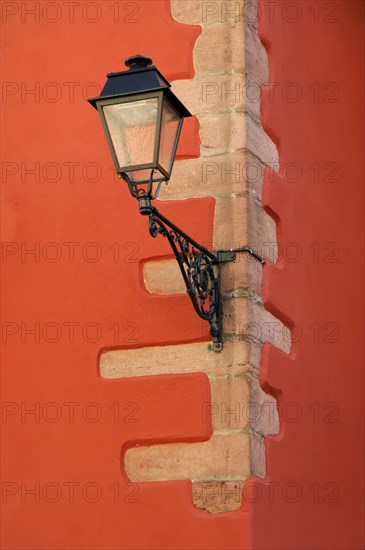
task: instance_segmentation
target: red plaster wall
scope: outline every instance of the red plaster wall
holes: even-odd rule
[[[269,346],[262,356],[262,384],[278,396],[281,427],[280,435],[266,442],[268,478],[258,485],[259,497],[253,508],[253,545],[259,549],[364,549],[363,526],[363,466],[364,462],[363,411],[363,199],[364,174],[361,163],[364,147],[363,120],[364,79],[363,74],[364,4],[360,2],[311,3],[304,1],[290,7],[286,1],[277,6],[270,21],[266,2],[261,2],[260,34],[269,54],[270,81],[277,83],[274,96],[265,91],[262,99],[263,125],[278,145],[281,169],[273,181],[267,173],[264,191],[266,208],[278,222],[278,240],[281,251],[278,264],[266,267],[263,285],[266,307],[288,323],[295,323],[302,331],[293,330],[294,344],[289,358]],[[302,171],[302,177],[295,183],[287,180],[296,176],[287,166],[294,161]],[[296,95],[297,87],[284,88],[290,81],[298,84],[303,95],[296,102],[290,102]],[[319,181],[314,181],[313,163],[320,163]]]
[[[137,52],[149,54],[169,79],[193,77],[192,50],[200,29],[177,24],[171,18],[167,1],[137,1],[137,13],[122,1],[118,17],[111,7],[114,2],[99,2],[103,14],[95,24],[85,19],[76,8],[73,24],[65,7],[60,20],[54,23],[21,13],[21,4],[32,7],[34,2],[2,2],[15,14],[2,12],[3,80],[11,83],[3,97],[3,123],[8,133],[2,149],[3,189],[3,238],[2,276],[6,291],[2,295],[3,368],[2,478],[3,486],[2,544],[5,549],[246,548],[251,545],[247,502],[239,512],[212,517],[192,507],[190,482],[170,482],[127,486],[119,457],[123,444],[131,440],[204,440],[210,435],[201,419],[201,402],[207,400],[208,384],[204,376],[196,375],[105,381],[97,373],[100,349],[199,340],[203,331],[186,297],[150,297],[141,289],[139,259],[169,252],[164,240],[151,241],[145,224],[127,190],[114,181],[109,155],[98,117],[82,96],[94,95],[95,88],[83,89],[89,81],[102,85],[107,72],[121,68],[124,57]],[[263,98],[266,130],[278,137],[281,162],[295,161],[307,168],[301,183],[288,185],[281,180],[266,184],[266,203],[279,217],[279,241],[297,241],[303,249],[303,260],[267,268],[264,282],[267,305],[281,317],[301,324],[304,333],[289,359],[269,348],[263,360],[263,383],[279,396],[279,406],[294,401],[303,408],[303,420],[293,424],[282,422],[283,432],[267,445],[269,482],[302,484],[304,497],[296,504],[262,498],[252,506],[255,548],[360,548],[361,443],[360,430],[362,384],[359,365],[360,220],[361,175],[357,168],[362,136],[359,131],[361,88],[359,79],[361,24],[361,3],[341,3],[339,24],[315,24],[306,17],[294,25],[275,18],[273,22],[260,18],[262,36],[270,45],[271,80],[301,82],[305,89],[312,82],[338,81],[340,103],[325,105],[304,99],[296,104]],[[186,227],[200,240],[211,241],[213,202],[207,199],[185,203],[191,215]],[[339,163],[339,183],[314,184],[307,166],[314,161]],[[340,325],[339,344],[314,344],[308,325],[335,321]],[[315,263],[308,247],[315,242],[337,242],[339,263]],[[198,155],[196,122],[184,130],[180,158]],[[338,403],[337,424],[323,423],[326,402]],[[339,502],[328,504],[321,502],[331,491],[323,486],[330,481],[339,485]],[[53,102],[43,95],[49,82],[55,82],[62,96]],[[181,223],[183,215],[178,203],[164,205],[164,211]],[[31,168],[39,161],[41,173],[50,162],[46,175],[22,175],[22,167]],[[93,183],[94,172],[81,173],[89,161],[98,163],[102,176]],[[320,503],[315,505],[308,485],[321,484]],[[320,403],[321,422],[314,423],[310,405]],[[20,253],[40,242],[40,258]],[[62,252],[61,259],[52,263],[56,248],[43,248],[46,243],[56,243]],[[40,82],[40,99],[22,92]],[[102,257],[93,263],[94,248],[83,248],[89,242],[95,242]],[[40,416],[24,415],[24,409],[37,407],[39,402]],[[74,261],[64,243],[76,243]],[[40,337],[24,333],[39,324]],[[72,101],[66,82],[77,83]],[[100,333],[81,331],[92,322]],[[73,179],[65,163],[77,163]],[[52,423],[50,419],[61,410],[61,419]],[[73,339],[69,334],[70,323],[75,323]],[[102,418],[90,422],[97,409]],[[115,243],[119,243],[119,260],[115,255]],[[25,492],[35,487],[36,495]]]
[[[206,338],[206,334],[187,297],[154,297],[147,294],[141,283],[140,263],[144,258],[171,253],[164,239],[151,240],[146,223],[126,188],[115,180],[99,117],[85,100],[96,93],[90,81],[102,86],[107,72],[123,68],[123,60],[135,52],[149,55],[170,80],[193,78],[192,50],[201,28],[178,24],[171,18],[168,0],[131,2],[98,2],[99,12],[80,1],[71,22],[68,8],[63,5],[59,22],[53,8],[38,17],[28,11],[45,4],[32,2],[2,2],[3,122],[7,135],[2,144],[3,185],[2,190],[3,223],[2,304],[3,354],[2,480],[3,484],[2,547],[8,549],[45,549],[218,548],[246,546],[247,532],[242,522],[245,512],[214,518],[193,507],[190,481],[128,485],[121,462],[122,447],[129,441],[195,441],[210,438],[210,426],[202,420],[201,403],[209,400],[209,384],[205,375],[168,376],[123,380],[101,380],[98,371],[98,356],[102,349],[185,342]],[[212,241],[213,199],[185,201],[183,212],[179,204],[164,204],[163,211],[202,241]],[[179,158],[199,155],[199,137],[196,121],[184,126]],[[24,93],[39,86],[38,96]],[[38,256],[24,253],[39,246]],[[35,166],[40,175],[24,173]],[[35,416],[25,411],[38,408]],[[89,165],[96,162],[99,174]]]

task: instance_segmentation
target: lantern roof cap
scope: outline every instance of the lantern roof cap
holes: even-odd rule
[[[131,69],[129,70],[136,70],[136,69],[145,67],[146,68],[152,65],[152,59],[148,57],[141,55],[137,54],[135,55],[125,59],[125,65]]]
[[[190,117],[192,115],[170,89],[171,85],[168,81],[154,65],[151,58],[140,55],[135,55],[126,59],[125,63],[129,70],[108,73],[106,82],[99,97],[87,99],[94,108],[97,108],[97,103],[102,100],[109,99],[147,92],[157,91],[161,90],[170,102],[178,111],[183,117]]]

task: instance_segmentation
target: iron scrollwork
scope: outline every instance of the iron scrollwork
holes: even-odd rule
[[[220,263],[234,261],[238,252],[244,252],[249,254],[264,265],[265,261],[250,248],[244,247],[239,249],[221,250],[214,253],[198,243],[159,212],[150,202],[158,196],[162,182],[158,182],[157,187],[153,190],[153,169],[148,182],[136,183],[132,181],[126,173],[120,175],[127,183],[132,196],[138,199],[140,213],[149,218],[149,232],[154,239],[160,234],[168,240],[179,266],[189,296],[196,312],[200,318],[209,323],[210,327],[210,332],[213,342],[212,346],[213,350],[218,352],[223,349],[222,307],[220,283]]]
[[[159,234],[167,238],[176,258],[184,280],[187,292],[197,314],[204,320],[209,322],[211,335],[213,340],[213,349],[219,352],[222,348],[222,323],[220,289],[220,268],[217,256],[196,242],[161,215],[157,210],[153,209],[149,217],[149,230],[152,237],[156,238]]]

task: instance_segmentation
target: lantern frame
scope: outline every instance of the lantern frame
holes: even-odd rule
[[[125,63],[130,69],[107,74],[107,80],[101,92],[100,96],[88,99],[89,103],[99,112],[103,128],[112,157],[114,166],[118,175],[133,185],[166,182],[170,179],[173,167],[184,118],[193,116],[171,90],[171,84],[152,63],[152,59],[146,56],[136,55],[126,59]],[[153,148],[153,159],[149,162],[122,166],[119,162],[117,152],[114,146],[109,126],[103,108],[106,106],[137,102],[145,99],[157,99],[156,125]],[[163,117],[165,103],[171,107],[179,119],[169,160],[168,168],[162,166],[160,157],[161,137],[163,126]],[[130,177],[128,173],[151,169],[151,177],[138,180]],[[159,174],[154,175],[153,170],[158,170]]]
[[[176,109],[165,94],[161,91],[153,91],[134,94],[130,94],[102,99],[97,102],[96,106],[99,113],[104,131],[111,154],[116,172],[120,175],[147,169],[159,170],[161,177],[153,178],[154,182],[166,181],[170,179],[173,167],[184,118]],[[157,110],[153,152],[153,158],[152,162],[124,166],[120,165],[103,109],[105,106],[131,103],[150,99],[157,99]],[[160,151],[163,113],[165,101],[171,106],[179,117],[178,126],[176,132],[169,162],[169,168],[167,171],[160,163]],[[149,179],[135,180],[135,183],[149,183]]]

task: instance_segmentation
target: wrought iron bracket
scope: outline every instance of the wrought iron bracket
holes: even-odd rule
[[[148,197],[141,195],[138,199],[141,214],[149,217],[149,232],[154,239],[159,235],[167,238],[178,264],[185,283],[186,291],[198,316],[209,323],[212,340],[212,349],[217,352],[223,351],[223,314],[222,307],[220,267],[222,263],[230,262],[235,260],[238,252],[248,253],[263,264],[263,260],[249,248],[245,247],[240,249],[220,250],[214,253],[198,243],[159,212],[156,208],[152,206]]]
[[[216,254],[218,262],[221,263],[230,262],[235,260],[236,258],[236,252],[235,254],[234,250],[228,250],[226,251],[217,251]]]

